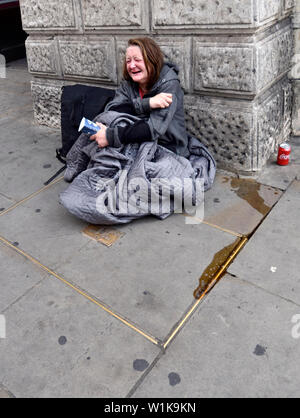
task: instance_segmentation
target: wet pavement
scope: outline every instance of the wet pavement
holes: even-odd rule
[[[300,314],[299,301],[300,280],[298,270],[299,227],[300,139],[292,140],[292,160],[288,167],[278,167],[275,155],[262,172],[253,177],[241,177],[219,169],[213,188],[205,194],[204,221],[199,224],[188,224],[183,214],[173,215],[163,221],[149,216],[126,225],[110,227],[91,226],[69,214],[58,202],[58,194],[68,186],[61,177],[44,187],[44,182],[62,166],[55,156],[55,150],[60,144],[60,131],[35,124],[30,93],[30,78],[23,60],[8,64],[6,79],[0,79],[0,121],[1,143],[0,166],[0,318],[5,319],[5,336],[0,332],[0,397],[122,397],[290,397],[299,396],[300,375],[297,365],[300,352],[300,342],[292,332],[295,315]]]

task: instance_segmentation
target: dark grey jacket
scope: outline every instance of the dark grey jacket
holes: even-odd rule
[[[130,103],[133,107],[136,115],[147,123],[150,130],[151,140],[158,140],[159,144],[173,151],[177,154],[187,157],[189,156],[188,145],[188,136],[185,125],[183,101],[183,93],[178,76],[178,70],[176,66],[169,63],[165,63],[161,72],[159,79],[148,93],[141,100],[138,84],[131,81],[122,81],[120,86],[116,92],[115,98],[106,106],[105,111],[116,109],[116,107]],[[150,98],[162,92],[173,94],[173,99],[172,103],[168,108],[162,109],[151,109],[149,104]],[[120,146],[121,142],[119,136],[119,132],[117,128],[107,128],[107,137],[109,144],[116,147]],[[150,138],[144,138],[149,141]]]

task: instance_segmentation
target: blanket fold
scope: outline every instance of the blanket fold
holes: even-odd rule
[[[65,191],[60,194],[60,203],[74,215],[90,223],[106,225],[127,223],[144,216],[151,215],[164,219],[172,213],[187,210],[200,204],[203,200],[203,192],[207,190],[212,186],[216,171],[215,161],[207,149],[197,138],[189,136],[189,158],[177,155],[171,151],[155,142],[148,142],[128,144],[117,148],[110,147],[100,148],[96,142],[90,140],[88,135],[82,134],[75,143],[67,155],[67,167],[64,178],[68,182],[72,182]],[[93,121],[100,122],[110,127],[131,125],[140,118],[112,111],[107,111],[97,116]]]

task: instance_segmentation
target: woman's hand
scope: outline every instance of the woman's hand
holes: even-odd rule
[[[172,94],[168,93],[160,93],[155,96],[150,98],[150,105],[151,109],[160,108],[167,108],[172,102]]]
[[[95,134],[90,137],[91,140],[95,140],[98,144],[100,148],[103,148],[109,145],[106,137],[106,133],[107,127],[101,123],[96,122],[96,123],[101,129]]]

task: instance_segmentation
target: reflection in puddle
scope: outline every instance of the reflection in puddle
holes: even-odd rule
[[[202,274],[199,280],[199,285],[194,292],[194,298],[199,299],[204,291],[206,290],[208,286],[215,277],[219,270],[223,267],[225,263],[233,252],[238,246],[243,239],[237,238],[233,243],[225,247],[215,254],[211,263],[207,267]],[[227,271],[224,270],[223,274]]]
[[[219,188],[215,190],[213,197],[221,195],[223,204],[219,205],[214,205],[210,208],[208,208],[208,212],[205,217],[205,221],[212,224],[217,225],[225,230],[233,231],[242,235],[250,235],[277,202],[282,195],[282,191],[278,189],[258,183],[252,179],[241,179],[229,176],[222,176],[221,181],[221,188],[219,179]]]
[[[231,178],[231,186],[234,190],[238,197],[248,202],[250,206],[254,208],[264,216],[269,212],[270,208],[265,202],[263,198],[259,193],[260,189],[261,189],[261,185],[252,179],[247,179]]]

